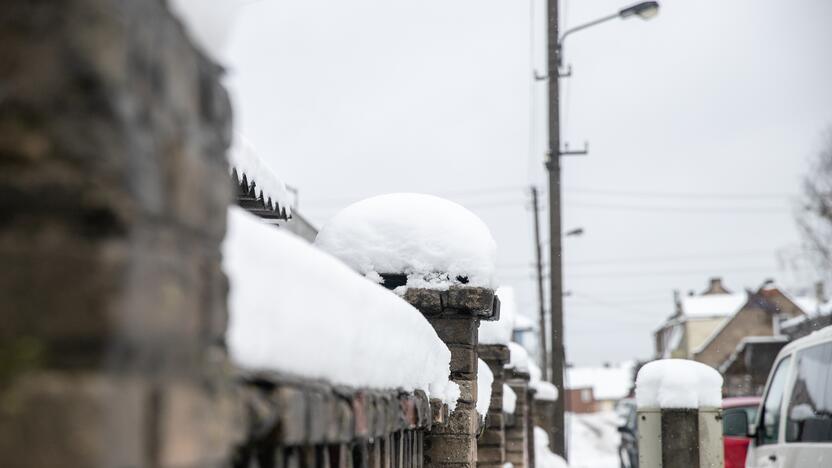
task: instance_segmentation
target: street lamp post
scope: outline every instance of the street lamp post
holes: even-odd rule
[[[554,427],[552,429],[551,449],[557,454],[567,458],[564,412],[564,403],[566,396],[564,385],[565,349],[563,339],[563,313],[562,250],[560,164],[561,149],[560,134],[559,96],[559,76],[564,40],[573,33],[616,18],[627,18],[635,16],[645,19],[650,19],[658,13],[659,5],[657,1],[646,1],[622,9],[618,12],[570,29],[559,35],[558,0],[547,0],[547,27],[548,105],[549,138],[546,165],[548,172],[549,193],[550,249],[550,311],[551,381],[556,387],[560,396],[555,403]]]

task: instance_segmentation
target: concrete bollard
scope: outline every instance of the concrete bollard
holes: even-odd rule
[[[721,395],[722,377],[713,369],[703,364],[688,360],[668,359],[648,363],[639,372],[636,383],[638,430],[639,464],[641,468],[719,468],[724,466],[721,415]]]

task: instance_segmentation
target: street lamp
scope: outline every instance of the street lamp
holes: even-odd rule
[[[657,15],[659,11],[659,3],[655,1],[646,1],[621,9],[616,13],[608,15],[578,26],[568,29],[559,37],[557,46],[558,48],[559,68],[562,64],[563,50],[563,44],[566,37],[576,32],[616,18],[624,19],[636,16],[645,20],[651,19]]]
[[[563,343],[563,308],[562,247],[560,161],[561,155],[578,154],[585,154],[585,151],[562,151],[560,136],[559,79],[563,75],[559,73],[562,62],[563,45],[566,37],[576,32],[616,18],[628,18],[636,16],[646,20],[656,16],[660,5],[655,1],[646,1],[621,9],[616,13],[572,28],[559,35],[559,15],[558,0],[548,0],[547,12],[548,22],[547,38],[548,42],[547,60],[548,70],[548,107],[549,139],[546,165],[548,172],[549,196],[550,252],[550,313],[551,381],[557,388],[561,395],[565,395],[563,378],[565,361],[565,351]],[[560,398],[555,403],[553,426],[550,435],[550,446],[556,454],[566,457],[564,409],[564,398]],[[547,76],[539,76],[535,73],[535,80],[545,80]]]

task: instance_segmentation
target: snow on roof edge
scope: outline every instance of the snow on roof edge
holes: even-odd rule
[[[262,197],[266,204],[270,200],[281,209],[285,210],[287,216],[292,217],[292,199],[283,181],[259,155],[253,145],[241,134],[235,132],[233,145],[228,153],[229,170],[230,174],[236,169],[241,182],[244,174],[250,186],[254,182],[257,197]]]

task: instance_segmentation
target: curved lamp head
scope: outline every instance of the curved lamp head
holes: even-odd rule
[[[659,3],[656,1],[645,1],[625,8],[619,11],[618,16],[622,18],[627,18],[635,15],[645,20],[651,19],[657,15],[659,11]]]

